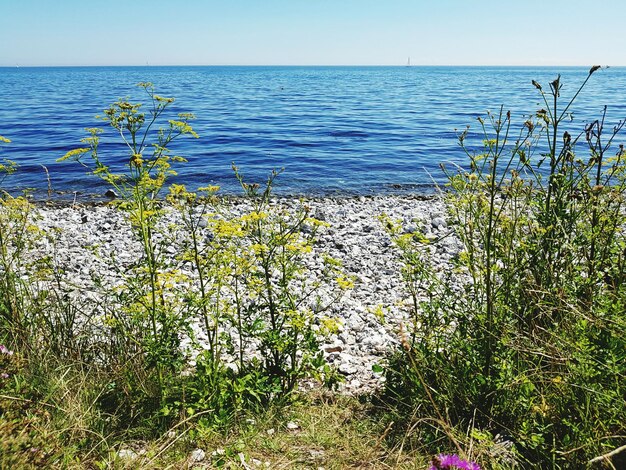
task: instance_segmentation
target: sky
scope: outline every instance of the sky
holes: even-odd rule
[[[626,0],[238,0],[0,0],[0,66],[161,65],[405,65],[409,57],[412,65],[626,65],[626,35],[622,29],[626,15]]]

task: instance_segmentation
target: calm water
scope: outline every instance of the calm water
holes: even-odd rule
[[[250,181],[263,181],[271,168],[286,168],[278,180],[277,191],[284,194],[373,193],[404,191],[427,191],[434,181],[442,181],[440,162],[464,162],[454,131],[469,125],[476,129],[476,117],[504,105],[521,124],[524,115],[538,108],[540,96],[530,83],[534,78],[545,86],[560,73],[564,83],[563,96],[571,96],[586,76],[589,68],[423,67],[72,67],[64,68],[0,68],[0,133],[13,141],[0,149],[0,156],[19,162],[22,171],[4,182],[4,187],[45,189],[47,185],[43,165],[48,166],[54,190],[102,193],[104,185],[76,164],[54,162],[67,151],[78,146],[86,127],[103,127],[95,118],[107,105],[126,95],[137,101],[145,98],[134,85],[141,81],[152,81],[159,95],[176,97],[172,112],[193,112],[198,118],[193,124],[201,138],[173,141],[172,152],[186,156],[190,163],[180,167],[177,180],[192,187],[217,183],[230,193],[237,187],[229,165],[234,161]],[[626,117],[626,67],[597,71],[574,108],[573,130],[582,130],[584,122],[598,117],[604,105],[609,105],[608,123]],[[102,136],[101,151],[103,159],[114,166],[128,161],[125,150],[111,130]]]

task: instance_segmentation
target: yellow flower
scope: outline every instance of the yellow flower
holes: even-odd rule
[[[130,163],[135,166],[137,167],[141,167],[143,163],[142,153],[133,153],[131,156]]]
[[[219,220],[215,220],[211,222],[216,236],[221,237],[242,237],[244,234],[243,230],[240,224],[230,221]]]
[[[211,185],[211,186],[202,187],[198,188],[198,191],[201,192],[214,193],[220,190],[220,186],[215,185]]]
[[[342,325],[342,323],[339,319],[327,317],[323,316],[325,317],[320,318],[321,330],[322,334],[336,334],[339,330]]]
[[[346,290],[351,289],[354,287],[354,283],[351,279],[347,278],[343,275],[339,275],[335,280],[339,288],[343,289],[341,290]]]
[[[268,214],[265,212],[261,212],[253,211],[247,214],[246,214],[241,217],[241,221],[245,223],[260,221],[264,220],[268,218]]]
[[[170,195],[175,196],[181,196],[186,195],[187,191],[185,185],[179,184],[173,184],[169,187],[170,193]]]
[[[165,103],[170,103],[174,102],[174,98],[168,98],[162,97],[158,95],[154,95],[153,98],[157,101]]]
[[[59,162],[67,160],[71,158],[73,159],[77,159],[81,156],[88,152],[91,149],[87,148],[78,148],[67,152],[64,156],[58,159]]]
[[[254,244],[249,248],[257,255],[261,255],[266,252],[268,251],[268,246],[265,244]]]

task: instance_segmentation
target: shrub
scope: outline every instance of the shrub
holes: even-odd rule
[[[124,275],[124,284],[116,289],[106,318],[112,345],[107,361],[114,373],[102,401],[104,408],[125,420],[155,416],[165,425],[175,418],[202,414],[201,421],[210,425],[225,425],[239,410],[259,408],[288,399],[301,380],[313,378],[331,382],[337,378],[325,362],[318,345],[321,337],[337,325],[322,315],[351,283],[341,274],[340,263],[326,256],[320,280],[310,281],[305,260],[311,255],[316,232],[322,224],[312,218],[303,203],[291,214],[269,204],[276,171],[263,188],[245,183],[235,166],[234,170],[252,210],[237,216],[227,213],[216,194],[218,187],[203,188],[190,193],[183,184],[169,184],[173,163],[184,163],[183,157],[171,157],[169,147],[173,140],[184,135],[197,136],[188,122],[194,116],[184,113],[154,134],[152,130],[174,99],[157,96],[151,84],[141,83],[150,99],[148,116],[141,112],[141,105],[121,100],[108,107],[102,119],[118,131],[128,148],[128,162],[123,173],[115,173],[99,156],[100,129],[87,129],[90,135],[82,141],[87,146],[70,151],[61,160],[78,160],[115,189],[121,200],[115,204],[128,216],[134,239],[141,243],[142,256]],[[181,226],[167,225],[164,216],[169,210],[178,214]],[[181,349],[183,338],[191,338],[191,351]],[[325,302],[318,293],[323,289],[332,291]],[[194,357],[194,369],[186,362],[185,352]],[[90,155],[90,162],[84,163],[83,156]],[[156,135],[156,142],[150,144],[150,138]]]
[[[562,83],[558,76],[546,90],[533,80],[545,106],[515,131],[510,112],[503,111],[479,120],[483,141],[482,151],[472,151],[468,129],[460,135],[460,143],[469,158],[469,170],[444,168],[449,182],[446,198],[449,217],[464,248],[457,260],[459,272],[470,278],[462,292],[457,294],[449,282],[439,283],[428,270],[427,255],[418,239],[392,234],[401,252],[406,281],[413,282],[411,276],[426,279],[432,296],[423,301],[413,296],[414,319],[407,328],[412,337],[389,365],[387,397],[398,404],[401,393],[409,393],[404,405],[432,427],[421,428],[420,437],[431,443],[432,453],[438,452],[436,441],[442,437],[457,443],[465,441],[457,430],[472,429],[470,440],[488,442],[482,459],[495,467],[495,436],[514,444],[518,460],[528,464],[561,468],[584,465],[590,458],[618,446],[625,429],[624,384],[626,342],[624,332],[626,253],[624,197],[626,193],[624,150],[621,145],[611,153],[617,135],[625,123],[621,120],[607,134],[606,111],[579,133],[564,131],[565,119],[579,93],[598,68],[594,67],[569,103],[561,104]],[[578,156],[586,148],[588,157]]]
[[[171,165],[186,161],[183,157],[170,155],[170,144],[179,137],[187,135],[198,138],[189,123],[195,116],[188,114],[179,114],[179,120],[168,120],[166,126],[153,131],[161,117],[174,100],[157,95],[151,83],[139,83],[150,99],[148,115],[141,111],[142,105],[119,100],[104,111],[103,120],[119,133],[127,148],[128,158],[124,173],[115,173],[100,157],[99,148],[101,129],[88,128],[89,136],[81,141],[88,146],[69,151],[59,161],[72,160],[80,162],[117,191],[120,197],[117,207],[125,213],[130,224],[133,236],[142,247],[142,258],[125,273],[123,286],[116,290],[116,308],[111,309],[107,320],[116,346],[113,359],[119,366],[120,380],[113,380],[111,397],[120,392],[126,396],[124,407],[132,409],[133,403],[137,401],[148,409],[158,410],[165,406],[169,387],[183,368],[180,346],[180,336],[187,326],[180,298],[167,294],[168,286],[178,281],[179,273],[167,263],[165,252],[166,239],[157,236],[157,225],[164,213],[161,200],[169,177],[176,174]],[[85,163],[82,158],[89,153],[92,161]]]

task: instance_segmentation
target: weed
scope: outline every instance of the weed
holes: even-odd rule
[[[551,82],[548,92],[537,82],[533,82],[546,106],[525,121],[515,134],[510,112],[503,111],[479,120],[484,148],[476,152],[471,147],[468,129],[459,136],[469,159],[469,171],[444,169],[449,179],[447,198],[449,217],[464,248],[458,258],[459,268],[471,278],[461,295],[445,285],[423,303],[414,298],[414,320],[408,329],[413,338],[390,364],[388,397],[408,393],[405,403],[424,423],[432,416],[432,426],[422,427],[419,436],[432,443],[432,453],[437,452],[439,438],[445,438],[456,450],[469,440],[459,438],[454,429],[471,429],[484,436],[506,435],[523,463],[555,468],[583,465],[590,458],[620,444],[615,436],[624,434],[625,408],[618,396],[622,395],[624,336],[622,314],[625,302],[624,225],[625,167],[623,146],[610,153],[624,120],[606,132],[606,111],[580,133],[563,132],[564,120],[579,93],[596,70],[595,66],[568,103],[560,104],[562,85],[560,77]],[[425,266],[422,241],[392,234],[400,251],[410,292],[415,278],[434,279]],[[478,458],[491,465],[498,465],[491,446],[473,449]],[[578,156],[585,147],[589,157]]]

